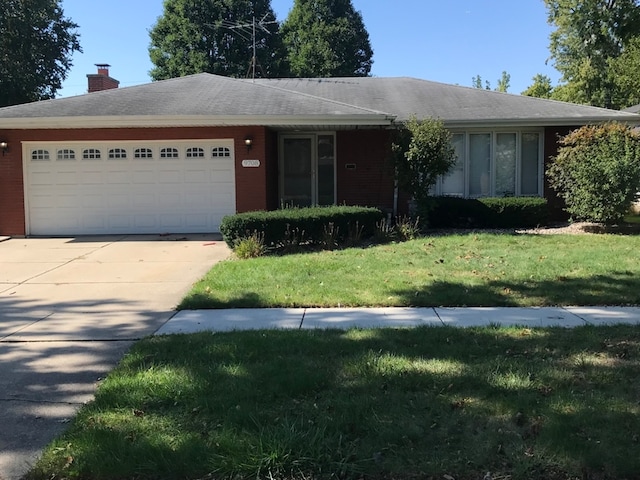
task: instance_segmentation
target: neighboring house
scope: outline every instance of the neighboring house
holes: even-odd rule
[[[107,65],[100,65],[98,75],[88,75],[90,83],[105,75],[104,85],[111,89],[73,97],[0,108],[0,140],[8,145],[0,157],[0,235],[58,235],[218,231],[223,215],[253,210],[277,208],[282,205],[345,204],[377,206],[391,213],[407,211],[406,198],[396,192],[389,154],[391,131],[411,116],[440,118],[451,131],[459,160],[453,172],[437,184],[436,193],[469,197],[492,196],[550,196],[544,181],[544,162],[557,151],[557,137],[582,124],[613,120],[637,123],[640,115],[408,78],[234,79],[205,73],[121,89],[108,75]]]

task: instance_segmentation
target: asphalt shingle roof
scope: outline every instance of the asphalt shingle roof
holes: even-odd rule
[[[588,106],[498,92],[482,89],[452,85],[407,77],[391,78],[357,77],[351,78],[305,79],[276,79],[256,80],[257,83],[276,86],[289,91],[301,92],[358,106],[394,114],[400,122],[414,115],[420,118],[439,118],[446,123],[515,122],[532,122],[545,124],[570,121],[574,119],[579,122],[586,120],[631,120],[640,119],[627,113]]]
[[[237,79],[203,73],[169,80],[71,97],[0,108],[0,128],[72,125],[76,127],[158,124],[225,125],[260,124],[265,125],[323,124],[331,121],[334,125],[347,124],[389,125],[393,120],[404,121],[414,114],[419,118],[436,117],[451,125],[471,125],[476,124],[569,125],[608,120],[640,121],[640,116],[630,113],[445,84],[412,78],[383,78],[369,77],[314,79]]]

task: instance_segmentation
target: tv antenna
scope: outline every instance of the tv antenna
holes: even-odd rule
[[[222,20],[221,25],[222,27],[232,30],[246,40],[250,40],[252,43],[252,58],[251,63],[247,71],[246,77],[249,78],[250,73],[252,79],[255,80],[256,72],[256,68],[259,68],[264,78],[264,71],[257,61],[256,50],[256,30],[259,29],[267,34],[271,34],[267,27],[269,25],[277,23],[277,21],[265,21],[269,14],[267,13],[259,21],[253,14],[251,23],[237,24],[227,20]]]

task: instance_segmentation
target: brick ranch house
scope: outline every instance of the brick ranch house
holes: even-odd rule
[[[406,212],[406,198],[396,191],[388,153],[392,129],[412,116],[440,118],[451,131],[459,162],[450,174],[437,183],[435,194],[468,197],[497,196],[552,196],[544,181],[545,162],[556,153],[558,136],[584,124],[607,121],[638,123],[639,115],[408,78],[234,79],[205,73],[120,89],[105,65],[98,65],[98,74],[89,75],[90,94],[0,108],[0,163],[0,235],[68,235],[134,233],[216,232],[224,215],[254,210],[275,209],[283,204],[304,205],[353,204],[379,207],[389,212]]]

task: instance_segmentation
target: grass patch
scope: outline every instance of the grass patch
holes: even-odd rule
[[[517,235],[480,233],[422,238],[402,243],[380,245],[365,249],[351,249],[217,263],[180,304],[179,309],[253,307],[403,306],[538,306],[561,305],[619,305],[640,304],[640,263],[637,259],[640,248],[640,235]]]
[[[567,329],[484,328],[474,329],[436,328],[333,331],[271,331],[153,337],[139,342],[101,385],[94,401],[82,408],[67,433],[50,445],[28,478],[32,480],[57,479],[140,479],[343,478],[347,479],[432,478],[480,479],[489,471],[494,479],[636,478],[640,469],[639,443],[640,421],[640,329],[628,326]]]

